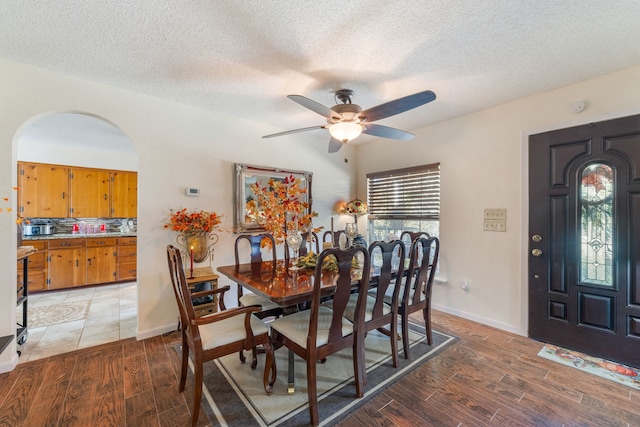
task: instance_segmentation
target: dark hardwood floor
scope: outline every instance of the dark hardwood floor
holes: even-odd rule
[[[598,377],[537,357],[541,343],[440,312],[433,312],[434,328],[458,336],[460,340],[372,399],[342,422],[343,426],[640,426],[640,392]],[[178,392],[178,356],[170,347],[180,338],[176,332],[167,336],[138,341],[130,339],[18,365],[14,371],[0,375],[0,426],[185,426],[190,424],[192,378],[184,395]],[[210,423],[201,412],[198,426],[206,426]]]

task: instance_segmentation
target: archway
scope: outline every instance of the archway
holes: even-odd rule
[[[44,314],[49,320],[43,319],[40,324],[54,323],[34,328],[27,324],[30,331],[29,337],[21,348],[23,355],[20,362],[48,356],[124,338],[135,336],[137,327],[137,287],[135,282],[121,283],[113,285],[80,288],[72,290],[49,291],[31,294],[27,312],[36,315]],[[124,171],[138,171],[138,155],[132,140],[115,125],[102,117],[82,112],[56,112],[43,114],[33,118],[24,124],[16,136],[16,157],[19,162],[41,163],[77,167]],[[61,339],[55,335],[66,337]]]

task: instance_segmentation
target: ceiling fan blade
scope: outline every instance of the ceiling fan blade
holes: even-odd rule
[[[415,136],[414,134],[401,130],[386,126],[368,123],[364,123],[363,133],[370,135],[386,138],[398,140],[405,140],[405,141],[413,139]]]
[[[359,114],[360,117],[367,122],[372,122],[404,112],[432,101],[437,98],[434,92],[428,90],[403,97],[368,109]]]
[[[330,140],[328,150],[329,153],[334,153],[340,150],[344,144],[343,142],[336,139],[332,137]]]
[[[322,125],[320,126],[315,126],[286,131],[268,135],[262,136],[262,138],[269,138],[287,135],[290,134],[302,132],[319,129],[323,129],[327,127],[328,126]]]
[[[288,98],[309,109],[321,115],[326,118],[334,118],[338,120],[340,119],[340,115],[339,115],[328,107],[310,99],[300,95],[287,95]]]

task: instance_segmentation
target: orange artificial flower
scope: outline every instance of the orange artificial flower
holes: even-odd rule
[[[200,211],[188,211],[185,207],[176,211],[171,209],[169,222],[164,224],[164,228],[169,228],[174,231],[183,232],[205,232],[209,233],[213,231],[223,231],[220,227],[222,215],[217,214],[216,212]]]

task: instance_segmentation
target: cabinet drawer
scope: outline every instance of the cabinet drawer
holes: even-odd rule
[[[51,239],[48,244],[50,249],[60,249],[75,248],[79,248],[84,247],[84,243],[85,239],[79,238],[75,239]]]
[[[24,240],[22,245],[29,246],[33,246],[35,249],[40,250],[46,250],[48,247],[48,241],[46,240]]]
[[[137,245],[137,237],[126,237],[122,238],[119,238],[118,241],[118,245],[121,246],[133,246]]]
[[[118,263],[117,270],[117,280],[120,281],[124,280],[135,279],[137,274],[137,266],[136,262],[130,262],[126,263]]]
[[[137,251],[136,247],[126,246],[124,247],[118,247],[117,254],[117,259],[118,263],[136,262],[137,258]]]
[[[29,271],[33,270],[44,269],[45,265],[46,252],[39,252],[29,256],[27,259],[27,263]],[[20,269],[20,263],[19,266]]]
[[[86,241],[86,246],[89,247],[97,247],[112,246],[116,246],[117,244],[117,238],[87,238]]]
[[[30,271],[28,274],[28,292],[39,291],[47,289],[46,281],[47,279],[47,275],[46,271],[42,270],[36,271]],[[23,287],[23,277],[22,272],[18,274],[19,285]]]

